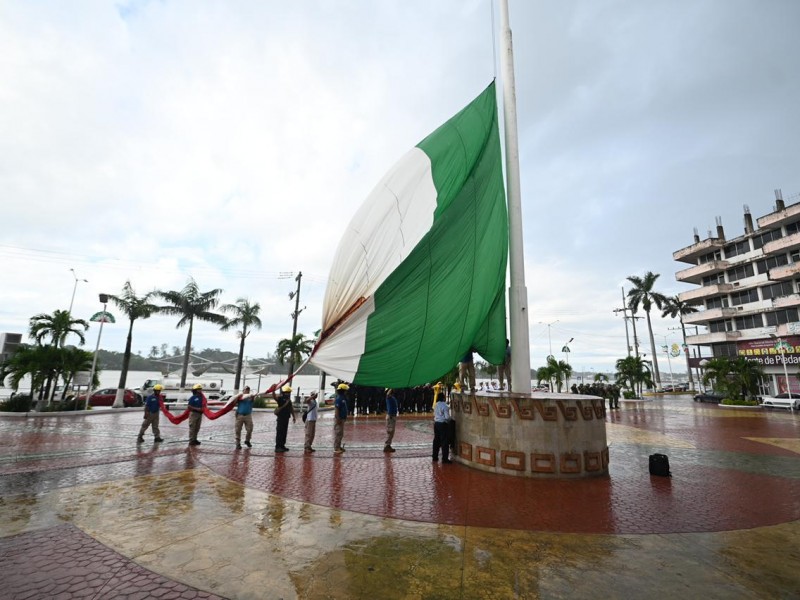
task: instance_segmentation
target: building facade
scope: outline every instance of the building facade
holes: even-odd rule
[[[800,202],[786,205],[779,190],[775,190],[776,199],[773,211],[757,219],[755,227],[747,205],[744,214],[745,235],[727,240],[721,222],[717,219],[717,236],[701,240],[695,229],[694,243],[673,253],[674,260],[691,265],[676,272],[678,282],[697,284],[697,288],[678,294],[681,300],[696,307],[698,312],[683,316],[687,329],[687,344],[707,347],[704,356],[743,356],[760,363],[769,377],[763,393],[772,395],[789,391],[800,394],[798,367],[800,361]]]

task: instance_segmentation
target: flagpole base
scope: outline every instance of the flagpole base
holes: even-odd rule
[[[582,478],[608,475],[609,454],[605,423],[606,412],[605,401],[599,397],[573,394],[455,393],[451,393],[451,413],[456,423],[456,448],[452,457],[462,464],[483,471],[523,477],[560,479],[565,478]]]

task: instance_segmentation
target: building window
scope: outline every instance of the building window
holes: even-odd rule
[[[752,302],[755,302],[759,300],[758,291],[754,288],[755,289],[746,290],[739,292],[731,294],[731,305],[736,306]]]
[[[723,296],[720,296],[706,300],[706,308],[709,309],[723,308],[727,308],[729,305],[727,297]]]
[[[750,240],[746,239],[739,242],[729,245],[724,248],[725,256],[726,258],[730,258],[747,253],[751,250],[749,241]]]
[[[740,331],[742,330],[749,329],[759,328],[763,327],[763,322],[761,314],[757,314],[753,315],[749,315],[735,318],[736,329]]]
[[[753,245],[754,249],[757,249],[763,247],[763,245],[771,241],[779,239],[783,236],[780,230],[774,230],[772,231],[768,231],[761,234],[753,237]]]
[[[719,321],[715,321],[709,322],[708,327],[710,332],[713,333],[732,331],[732,322],[729,320],[721,320]]]
[[[786,234],[787,236],[791,235],[800,231],[800,221],[792,223],[786,225]]]
[[[756,262],[757,271],[760,275],[768,272],[768,270],[779,266],[788,265],[788,259],[786,254],[781,254],[779,255],[770,257]],[[798,253],[798,259],[800,259],[800,253]]]
[[[731,269],[727,271],[728,279],[729,282],[732,282],[749,277],[752,277],[754,274],[753,263],[749,263],[744,265],[740,265],[735,268]]]
[[[712,348],[713,356],[716,357],[736,357],[738,353],[737,347],[735,343],[724,343],[722,344],[714,344]]]
[[[765,313],[767,325],[770,326],[775,326],[792,322],[798,322],[798,314],[797,309],[793,308],[788,309],[780,310],[778,311]]]
[[[707,276],[702,279],[702,285],[705,286],[720,284],[725,282],[724,273],[719,273]]]
[[[792,282],[782,282],[767,286],[762,288],[762,295],[765,300],[767,299],[778,298],[788,296],[794,294],[794,288]]]
[[[698,259],[698,264],[703,264],[714,261],[721,260],[721,254],[719,250],[715,250],[717,251],[707,254],[703,255]]]

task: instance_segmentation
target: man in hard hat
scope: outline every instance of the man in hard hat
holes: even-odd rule
[[[315,432],[318,415],[318,410],[317,391],[311,393],[307,401],[307,407],[303,419],[305,423],[305,428],[304,451],[306,455],[314,452],[313,444],[315,437]]]
[[[344,428],[344,423],[348,417],[347,394],[349,387],[346,383],[339,383],[337,388],[334,405],[334,453],[339,454],[343,453],[345,450],[342,444]]]
[[[245,386],[242,392],[234,400],[236,407],[235,430],[236,449],[241,449],[241,434],[243,425],[246,430],[245,444],[248,448],[252,447],[251,440],[253,429],[252,411],[254,400],[249,386]]]
[[[296,415],[291,400],[291,394],[292,388],[287,384],[282,387],[279,395],[273,390],[273,397],[278,405],[273,413],[277,416],[276,433],[275,452],[280,453],[287,452],[286,441],[288,430],[289,421],[290,417],[296,424]]]
[[[188,410],[190,411],[189,422],[189,430],[190,438],[189,445],[200,445],[201,443],[197,438],[201,425],[203,414],[204,397],[202,393],[202,384],[196,384],[192,386],[192,395],[189,399],[188,404]]]
[[[154,442],[162,442],[163,440],[160,436],[159,422],[160,412],[160,399],[163,388],[162,384],[156,384],[153,388],[153,392],[146,398],[144,406],[144,419],[137,439],[137,443],[144,443],[144,434],[149,427],[152,427],[152,431],[155,437]]]

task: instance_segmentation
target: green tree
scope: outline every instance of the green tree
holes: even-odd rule
[[[634,315],[635,315],[641,305],[646,314],[651,350],[652,361],[655,377],[655,383],[658,390],[662,388],[658,366],[653,333],[650,315],[651,310],[654,304],[660,311],[666,301],[666,296],[658,292],[653,289],[656,281],[660,275],[648,271],[642,278],[635,276],[631,276],[626,279],[634,286],[628,292],[628,305]]]
[[[683,315],[695,313],[699,310],[695,307],[683,301],[677,296],[666,297],[664,306],[662,312],[662,317],[679,318],[682,332],[683,346],[687,367],[690,389],[693,393],[695,389],[692,371],[690,364],[690,359],[688,346],[686,342],[686,333]]]
[[[209,322],[222,326],[226,321],[223,315],[212,312],[219,305],[219,298],[222,293],[222,289],[215,289],[201,293],[194,279],[190,279],[186,286],[179,291],[156,292],[156,295],[165,300],[168,304],[159,308],[160,312],[180,317],[176,329],[188,325],[180,387],[185,386],[188,369],[193,330],[195,320]]]
[[[630,356],[617,360],[615,366],[616,370],[615,377],[616,382],[623,386],[628,388],[635,394],[640,397],[642,393],[642,386],[652,387],[653,384],[651,375],[647,363],[643,358],[636,356]]]
[[[134,323],[137,319],[146,319],[159,310],[158,306],[149,301],[158,292],[150,292],[142,296],[137,296],[130,282],[126,281],[119,296],[109,295],[110,300],[129,318],[129,325],[121,372],[113,407],[118,408],[124,407],[124,396],[128,372],[131,360],[132,334]]]
[[[40,346],[45,338],[50,338],[50,345],[63,347],[67,335],[74,332],[80,339],[79,345],[83,345],[85,341],[85,333],[89,326],[88,322],[82,319],[73,319],[69,311],[56,310],[51,314],[42,313],[31,317],[29,324],[29,334]]]
[[[276,356],[279,363],[283,366],[287,361],[292,366],[297,364],[301,364],[306,356],[312,351],[314,340],[307,338],[301,332],[290,339],[288,338],[280,340],[276,347]],[[293,375],[290,368],[289,376]]]
[[[537,383],[540,384],[544,381],[548,382],[552,390],[553,382],[556,386],[556,391],[560,393],[564,384],[572,374],[573,368],[565,361],[561,360],[557,360],[552,356],[548,356],[546,366],[538,368],[536,372]]]
[[[61,349],[61,371],[64,380],[63,391],[61,397],[62,401],[66,398],[67,391],[78,371],[90,371],[93,359],[93,355],[91,352],[72,346]],[[95,370],[94,381],[99,381],[99,370]]]
[[[605,373],[595,373],[593,379],[593,381],[598,382],[606,382],[610,379],[609,378]]]
[[[221,328],[222,331],[227,331],[233,328],[241,328],[237,331],[237,335],[240,339],[240,343],[235,375],[234,389],[238,391],[239,389],[244,357],[245,340],[253,329],[261,329],[262,325],[259,315],[261,307],[259,303],[252,303],[246,298],[238,298],[235,304],[227,304],[220,307],[223,312],[234,314],[232,318],[226,320],[225,324]]]
[[[732,400],[741,401],[754,396],[758,393],[760,384],[764,379],[763,369],[759,364],[742,357],[731,358],[722,356],[709,359],[705,362],[703,380],[705,385],[714,380],[714,388],[728,398]]]

